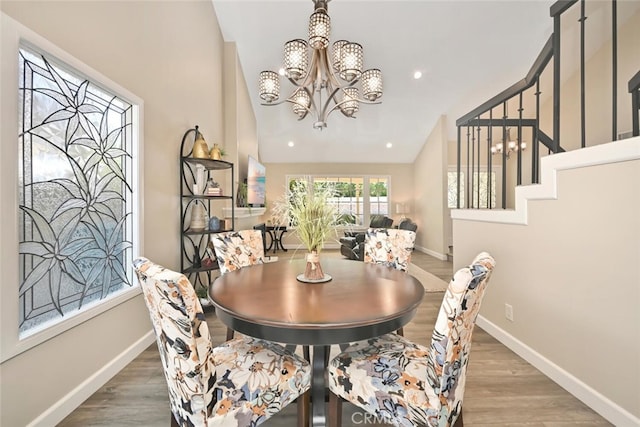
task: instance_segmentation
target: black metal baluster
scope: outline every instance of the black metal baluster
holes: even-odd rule
[[[503,113],[502,136],[502,144],[503,148],[502,153],[502,208],[505,209],[506,207],[506,189],[507,179],[506,181],[507,173],[507,132],[506,128],[507,112],[507,100],[503,104]]]
[[[457,126],[457,176],[456,185],[457,187],[456,191],[457,193],[456,206],[459,210],[461,206],[461,198],[460,200],[461,192],[461,182],[460,178],[461,172],[461,126]]]
[[[555,153],[559,152],[560,140],[560,86],[561,82],[560,67],[560,37],[561,15],[558,14],[553,17],[554,22],[553,43],[553,57],[554,61],[553,68],[553,152]]]
[[[470,164],[470,151],[469,147],[470,143],[470,135],[469,124],[467,124],[467,159],[466,163],[465,186],[465,208],[470,208],[470,187],[469,183],[470,179],[469,180],[470,174],[469,176]]]
[[[477,195],[476,200],[477,198],[476,204],[477,208],[480,208],[480,177],[481,173],[480,171],[481,167],[481,163],[480,159],[481,157],[480,151],[481,147],[481,133],[480,120],[480,116],[478,116],[477,137]]]
[[[586,19],[585,12],[585,0],[581,0],[581,15],[578,21],[580,22],[580,89],[581,111],[581,147],[586,147],[586,121],[585,98],[585,23]]]
[[[617,140],[617,74],[617,0],[612,0],[612,76],[612,142]]]
[[[493,209],[492,199],[493,189],[492,183],[493,183],[492,176],[493,178],[492,161],[492,154],[491,150],[492,142],[492,114],[493,108],[489,110],[489,123],[487,135],[487,140],[488,144],[487,149],[487,169],[489,173],[488,180],[487,202],[487,206],[489,209]]]
[[[517,153],[517,186],[522,184],[522,138],[522,130],[523,96],[522,92],[520,92],[519,97],[519,110],[518,108],[519,116],[518,120],[517,147],[516,145]]]

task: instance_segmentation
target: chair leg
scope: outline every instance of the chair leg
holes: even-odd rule
[[[311,361],[309,347],[310,346],[307,345],[303,346],[303,356],[305,360],[309,362]]]
[[[297,402],[297,427],[309,427],[310,411],[310,389],[298,397]]]
[[[463,427],[463,414],[462,410],[461,410],[459,415],[455,422],[453,427]]]
[[[332,392],[329,392],[329,412],[328,427],[341,427],[342,413],[342,401],[340,397],[336,395]]]
[[[234,330],[230,328],[227,328],[226,339],[226,341],[228,341],[234,338]]]
[[[173,414],[173,413],[170,414],[171,418],[170,427],[180,427],[175,418]]]
[[[402,327],[397,330],[397,333],[399,336],[403,336],[404,337],[403,329]]]

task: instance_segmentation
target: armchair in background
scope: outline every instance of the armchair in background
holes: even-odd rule
[[[340,238],[340,245],[341,243],[340,251],[342,255],[350,259],[364,261],[364,249],[365,231],[346,231],[344,237]],[[391,228],[393,223],[393,219],[384,215],[373,214],[368,228]]]
[[[345,237],[340,238],[340,251],[343,256],[350,259],[364,261],[365,245],[365,239],[366,231],[362,231],[360,232],[345,232]],[[393,221],[393,219],[380,215],[374,216],[383,218],[375,218],[376,222],[374,223],[374,218],[372,217],[370,228],[391,228]],[[395,228],[417,232],[418,225],[409,218],[404,218]],[[386,227],[374,227],[373,224],[388,224]]]
[[[417,224],[414,222],[409,218],[405,218],[398,224],[397,228],[399,229],[412,231],[417,232],[417,228],[418,228]]]

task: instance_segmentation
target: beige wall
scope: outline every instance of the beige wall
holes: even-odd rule
[[[256,120],[251,104],[250,97],[243,71],[237,55],[236,43],[224,42],[224,141],[220,143],[227,153],[224,160],[234,163],[234,171],[233,184],[234,192],[237,192],[238,185],[246,178],[248,159],[249,155],[259,160]],[[235,229],[251,228],[253,219],[236,218]],[[226,216],[218,210],[217,215],[221,218]],[[230,183],[224,188],[230,188]]]
[[[223,144],[229,155],[224,159],[235,164],[235,186],[246,177],[247,169],[247,161],[249,154],[260,161],[258,146],[256,121],[243,71],[237,55],[236,43],[225,42],[225,61],[224,72],[225,90],[224,97],[225,139]]]
[[[616,142],[599,147],[608,151],[586,151],[594,148],[564,154],[566,167],[578,156],[591,155],[594,166],[582,166],[576,169],[558,168],[557,200],[547,200],[554,195],[533,186],[522,191],[531,195],[527,206],[517,212],[525,213],[526,225],[506,223],[488,213],[481,218],[470,217],[474,212],[461,212],[453,222],[456,269],[470,261],[478,251],[487,250],[496,258],[497,266],[482,307],[480,324],[511,347],[567,388],[617,425],[636,425],[640,418],[640,312],[637,307],[640,302],[640,222],[637,215],[640,210],[640,137],[631,143]],[[631,160],[597,164],[610,153],[616,155],[619,151]],[[514,322],[505,320],[505,304],[513,305]],[[632,414],[631,418],[624,418],[624,411]]]
[[[178,197],[178,160],[180,141],[185,131],[198,123],[209,143],[223,139],[222,71],[223,43],[211,1],[150,2],[146,1],[109,2],[45,1],[4,1],[0,4],[2,11],[141,98],[144,103],[144,219],[144,255],[171,268],[179,268]],[[2,381],[0,386],[1,426],[25,425],[48,409],[64,402],[76,387],[83,387],[110,362],[124,354],[151,330],[143,300],[138,296],[49,340],[2,363],[0,370]],[[16,158],[15,123],[16,100],[15,79],[4,71],[15,73],[17,52],[9,46],[7,34],[13,30],[3,18],[2,63],[2,168],[2,194],[15,194],[16,177],[11,173]],[[1,304],[15,304],[15,297],[7,298],[18,283],[15,268],[17,253],[14,219],[17,208],[11,197],[3,197],[2,212]],[[2,335],[18,333],[15,329],[10,329],[3,316]]]
[[[415,219],[419,226],[419,232],[416,237],[416,247],[425,252],[442,259],[446,259],[447,248],[451,243],[448,231],[450,227],[449,210],[447,206],[447,160],[448,156],[447,125],[446,117],[442,116],[426,140],[414,163],[413,174],[413,192]]]

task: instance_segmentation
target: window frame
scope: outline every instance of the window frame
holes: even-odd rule
[[[478,208],[476,207],[470,208],[466,206],[466,185],[468,181],[466,176],[466,172],[464,169],[460,171],[461,181],[460,185],[463,198],[460,209],[494,209],[501,205],[502,198],[501,191],[501,180],[498,178],[502,170],[501,166],[493,165],[491,168],[492,174],[495,180],[495,187],[492,191],[492,193],[495,197],[495,204],[491,207],[486,207]],[[457,174],[457,166],[453,165],[449,165],[447,169],[447,207],[450,209],[458,209],[455,200],[452,207],[449,202],[449,196],[448,198],[451,183],[449,179],[449,174]],[[480,167],[480,173],[487,173],[488,169],[486,165]],[[475,181],[476,170],[473,177]]]
[[[10,113],[8,108],[3,108],[2,114],[3,126],[1,137],[6,143],[2,144],[1,151],[3,175],[0,179],[0,196],[4,200],[12,200],[2,207],[3,220],[0,229],[4,248],[12,248],[2,262],[2,276],[5,281],[0,300],[0,321],[4,327],[0,339],[0,364],[97,316],[141,294],[141,290],[132,275],[132,286],[119,292],[109,299],[88,305],[86,309],[55,324],[35,331],[27,336],[20,338],[18,299],[19,301],[18,234],[18,145],[17,141],[18,129],[18,95],[3,99],[3,107],[15,107]],[[95,84],[108,89],[127,101],[132,105],[132,159],[131,184],[133,191],[131,195],[132,207],[132,257],[144,252],[141,220],[143,212],[143,183],[142,179],[143,163],[143,140],[144,104],[142,99],[21,24],[3,15],[2,37],[3,43],[2,60],[15,65],[11,67],[3,67],[1,92],[18,94],[18,64],[19,50],[23,45],[42,53],[49,58],[54,58],[89,79]],[[127,274],[133,274],[132,270],[127,268]]]
[[[307,180],[311,185],[316,178],[321,179],[331,178],[352,179],[362,179],[362,202],[363,207],[362,216],[362,224],[350,224],[336,227],[340,229],[367,228],[371,220],[371,212],[370,187],[370,179],[385,179],[387,182],[387,202],[388,212],[384,215],[391,216],[391,175],[379,174],[316,174],[289,174],[285,175],[285,188],[289,188],[290,181],[295,179],[300,180]]]

